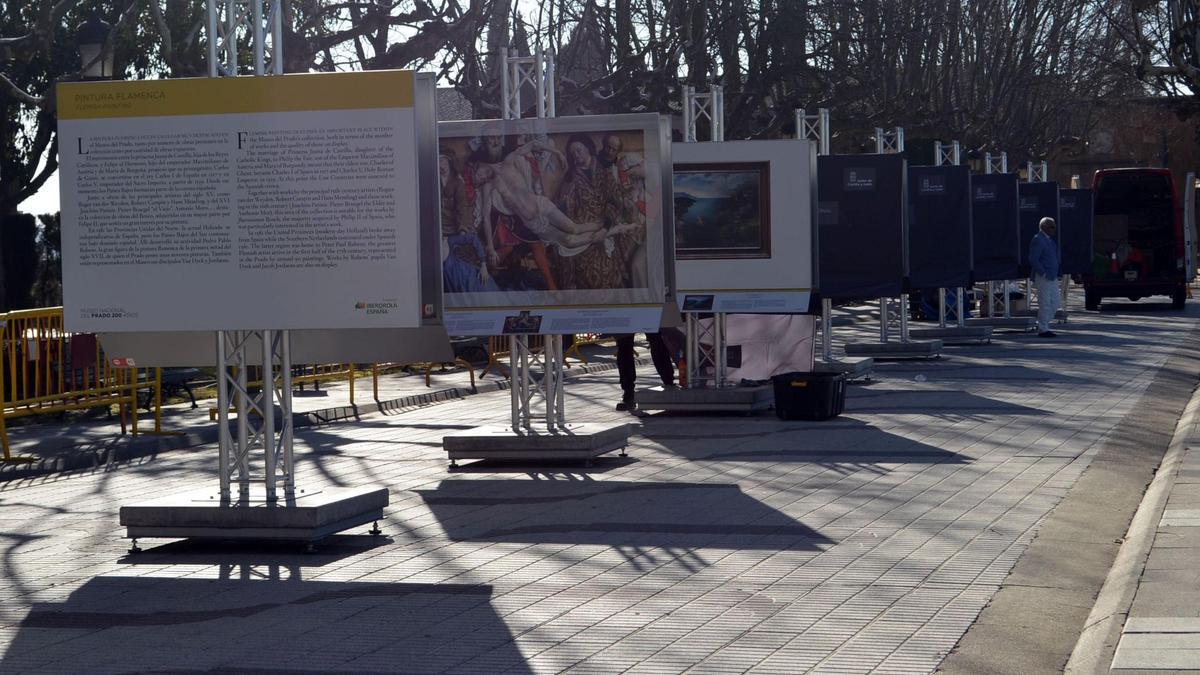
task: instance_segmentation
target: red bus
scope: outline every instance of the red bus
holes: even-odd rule
[[[1163,168],[1099,169],[1093,178],[1094,204],[1094,254],[1092,272],[1083,277],[1086,309],[1097,310],[1105,297],[1123,297],[1135,301],[1148,296],[1161,295],[1170,296],[1174,308],[1182,308],[1186,300],[1188,263],[1181,203],[1170,170]]]

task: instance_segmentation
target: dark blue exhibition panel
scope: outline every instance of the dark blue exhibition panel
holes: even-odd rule
[[[1086,274],[1091,272],[1093,263],[1094,211],[1093,191],[1085,189],[1064,189],[1059,191],[1060,218],[1058,222],[1058,238],[1061,260],[1060,273],[1064,275]]]
[[[967,166],[915,166],[908,169],[908,216],[909,288],[915,290],[967,286],[971,281],[972,247],[971,172]]]
[[[995,281],[1019,278],[1020,264],[1018,178],[1016,174],[999,173],[972,176],[973,281]]]
[[[817,287],[822,298],[834,299],[893,297],[902,294],[906,273],[905,195],[906,161],[899,154],[866,154],[862,155],[831,155],[818,157],[818,202]]]
[[[1057,222],[1059,218],[1059,188],[1056,182],[1019,183],[1020,207],[1020,249],[1021,271],[1020,278],[1029,277],[1029,264],[1028,260],[1030,245],[1038,230],[1038,225],[1042,217],[1051,217]]]

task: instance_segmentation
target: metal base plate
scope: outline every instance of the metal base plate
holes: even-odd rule
[[[1012,314],[1019,317],[1037,318],[1038,312],[1035,308],[1032,310],[1025,310],[1018,312],[1013,312]],[[1056,311],[1054,319],[1060,321],[1065,321],[1068,319],[1068,315],[1066,311],[1062,309]]]
[[[932,328],[910,329],[909,334],[913,337],[927,339],[939,339],[945,344],[963,344],[976,343],[981,344],[990,343],[994,329],[990,326],[949,326],[944,328],[940,327]]]
[[[630,426],[624,423],[584,423],[566,425],[563,430],[552,433],[543,428],[514,431],[512,427],[496,425],[480,427],[444,436],[442,444],[450,460],[471,459],[528,460],[586,460],[627,446]]]
[[[820,359],[815,360],[813,371],[817,373],[844,373],[849,381],[859,378],[869,378],[874,366],[874,359],[870,357],[844,357],[844,358],[831,361],[827,361]]]
[[[1020,331],[1030,331],[1036,329],[1036,319],[1030,317],[1013,316],[1009,317],[979,317],[966,319],[967,326],[972,327],[976,327],[983,326],[992,327],[997,330]]]
[[[275,503],[267,503],[262,487],[254,486],[248,499],[222,504],[216,489],[198,490],[120,507],[120,524],[126,527],[128,537],[247,539],[264,539],[316,541],[343,530],[381,519],[390,499],[386,488],[335,488],[299,493],[292,499],[281,498]]]
[[[911,340],[907,342],[893,342],[883,343],[879,342],[847,343],[844,348],[847,355],[864,356],[870,356],[876,359],[906,359],[933,358],[939,356],[943,348],[942,340]]]
[[[640,390],[637,395],[638,408],[642,410],[671,411],[722,412],[748,413],[768,409],[774,405],[774,390],[772,385],[701,388],[671,388],[655,387]]]

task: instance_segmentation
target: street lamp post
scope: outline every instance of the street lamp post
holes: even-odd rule
[[[82,79],[87,80],[101,80],[112,79],[114,74],[114,62],[113,49],[104,50],[112,29],[112,25],[93,15],[78,28],[76,39],[80,55]]]

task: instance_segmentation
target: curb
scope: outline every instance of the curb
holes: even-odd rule
[[[1137,591],[1138,585],[1157,533],[1157,526],[1176,480],[1176,475],[1190,437],[1190,431],[1200,420],[1200,388],[1195,388],[1177,424],[1166,452],[1137,509],[1102,587],[1095,601],[1063,673],[1086,673],[1109,672],[1112,657]]]
[[[153,457],[163,452],[187,449],[218,442],[217,426],[213,423],[209,428],[176,435],[152,435],[144,431],[138,437],[126,436],[116,437],[102,447],[78,449],[47,457],[28,464],[0,464],[0,483],[72,471],[100,469],[119,463],[146,457]],[[455,387],[360,405],[343,406],[292,414],[293,430],[356,420],[367,414],[411,410],[463,399],[476,394],[487,393],[508,389],[507,378],[476,383],[475,388]],[[576,364],[564,371],[564,378],[568,380],[581,376],[615,370],[615,363]],[[634,362],[640,366],[648,365],[649,360],[638,357]]]

